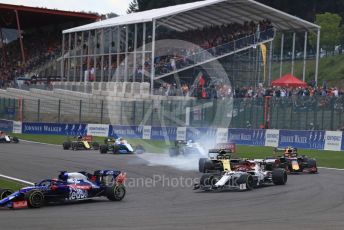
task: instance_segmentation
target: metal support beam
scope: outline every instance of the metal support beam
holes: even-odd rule
[[[90,59],[91,53],[91,31],[89,31],[88,34],[88,47],[87,62],[87,71],[86,69],[87,74],[85,74],[85,77],[84,82],[86,83],[88,81],[87,76],[89,79],[90,75],[90,67],[91,57]]]
[[[136,82],[136,77],[137,61],[137,41],[138,43],[137,39],[138,31],[137,24],[135,24],[134,41],[134,46],[133,53],[134,51],[133,60],[133,82]]]
[[[282,77],[283,73],[283,64],[284,48],[284,33],[282,33],[281,40],[281,47],[280,62],[280,77]]]
[[[120,63],[120,59],[121,45],[121,30],[120,26],[117,26],[117,42],[116,49],[117,55],[117,59],[116,76],[116,82],[119,82],[120,68],[119,68]]]
[[[153,95],[154,91],[154,86],[155,70],[155,51],[156,29],[156,21],[154,18],[153,22],[152,33],[152,47],[151,66],[151,95]]]
[[[84,73],[83,64],[84,48],[84,31],[82,31],[81,34],[80,50],[80,69],[79,78],[80,76],[79,82],[82,82],[83,74]]]
[[[74,40],[73,55],[74,55],[73,60],[74,65],[73,68],[73,82],[76,82],[76,78],[77,62],[77,57],[76,59],[77,53],[77,34],[75,31],[74,36]]]
[[[111,54],[113,42],[112,39],[113,41],[113,28],[110,27],[109,30],[109,55],[108,59],[109,57],[108,64],[108,82],[112,81],[111,77],[112,69],[112,59]]]
[[[126,25],[125,28],[126,32],[125,30],[125,61],[124,78],[124,82],[127,82],[128,80],[128,53],[129,43],[128,45],[129,41],[129,25]]]
[[[91,71],[90,70],[90,75],[93,72],[94,74],[94,79],[93,79],[96,83],[97,81],[97,54],[96,56],[97,52],[98,40],[97,30],[95,30],[94,33],[94,40],[93,45],[94,43],[93,60],[93,71]]]
[[[71,59],[71,47],[72,39],[72,35],[73,34],[69,33],[68,44],[68,53],[67,57],[68,55],[67,64],[67,82],[71,81],[70,80],[70,75]]]
[[[64,81],[65,73],[64,69],[65,67],[65,34],[63,34],[62,37],[62,50],[61,54],[62,52],[61,67],[61,81]]]
[[[295,63],[295,46],[296,38],[296,34],[294,31],[293,35],[292,52],[292,61],[291,70],[291,74],[294,75]]]
[[[316,59],[315,74],[315,78],[316,86],[318,86],[318,80],[319,70],[319,66],[320,50],[320,40],[321,34],[320,29],[318,29],[317,34],[317,44]]]
[[[101,29],[101,34],[100,47],[102,56],[101,57],[101,68],[100,66],[101,70],[100,70],[101,72],[101,78],[100,82],[104,82],[104,49],[105,51],[104,42],[104,28]]]
[[[268,86],[270,86],[272,81],[272,67],[273,51],[273,41],[271,41],[269,45],[269,71],[268,82]]]
[[[304,43],[304,55],[303,70],[303,81],[306,81],[306,73],[307,57],[307,43],[308,37],[308,33],[306,30],[305,34]]]
[[[22,57],[22,66],[26,63],[25,56],[23,41],[23,39],[21,29],[19,17],[18,11],[16,10],[14,10],[16,16],[17,28],[19,38],[20,42],[21,53]]]
[[[143,38],[142,53],[142,77],[141,82],[144,82],[145,68],[145,59],[146,43],[146,23],[143,23]]]

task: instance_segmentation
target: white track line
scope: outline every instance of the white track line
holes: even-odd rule
[[[34,185],[34,183],[27,181],[12,177],[0,174],[0,177],[3,178],[19,182],[30,185]]]
[[[23,142],[37,144],[51,146],[53,146],[58,147],[63,145],[61,145],[52,144],[37,142],[24,140],[20,139],[21,142]]]
[[[317,168],[324,169],[333,170],[340,171],[344,171],[344,169],[332,168],[323,167],[319,167]]]

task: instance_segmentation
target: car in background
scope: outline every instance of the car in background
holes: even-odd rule
[[[145,150],[141,145],[134,147],[126,140],[122,138],[116,138],[118,139],[112,138],[108,138],[104,140],[104,144],[100,146],[100,150],[99,148],[101,154],[106,154],[110,152],[110,153],[117,154],[142,154],[146,151]]]
[[[187,156],[204,156],[205,150],[201,145],[200,143],[194,142],[192,140],[186,141],[182,140],[178,140],[174,142],[174,146],[169,148],[169,155],[170,157]]]
[[[69,139],[65,142],[63,144],[63,149],[66,150],[70,150],[70,149],[75,151],[80,150],[99,150],[99,143],[93,141],[93,137],[91,136],[79,136],[71,139]]]
[[[287,174],[284,169],[276,168],[271,171],[265,169],[266,162],[263,160],[255,160],[231,159],[231,154],[223,150],[217,150],[217,153],[213,150],[209,152],[209,160],[205,162],[204,166],[199,168],[203,174],[200,179],[200,183],[194,185],[194,190],[211,191],[234,190],[252,190],[252,189],[268,185],[285,185],[287,182]]]
[[[220,155],[229,159],[231,158],[232,154],[235,154],[236,150],[236,144],[234,143],[219,143],[221,144],[216,144],[216,146],[208,151],[208,158],[200,158],[199,161],[199,172],[204,173],[205,173],[209,170],[216,170],[223,171],[223,166],[222,161],[219,161],[217,157]]]
[[[55,203],[75,202],[85,200],[101,197],[105,197],[111,201],[119,201],[123,200],[126,194],[126,190],[124,183],[126,176],[124,172],[113,170],[99,170],[91,174],[84,172],[77,172],[73,173],[61,172],[57,179],[48,179],[40,182],[31,187],[26,187],[14,192],[8,189],[0,189],[0,207],[5,207],[14,209],[25,208],[41,208],[44,204]]]
[[[5,132],[1,131],[0,132],[0,143],[19,143],[19,139],[17,137],[13,137],[9,135],[8,136]]]
[[[278,154],[278,152],[283,152],[283,155],[278,157],[273,157],[265,159],[268,160],[266,161],[271,160],[276,163],[271,167],[283,168],[284,169],[289,173],[309,173],[314,174],[318,173],[317,163],[316,159],[310,158],[304,155],[299,155],[298,152],[297,148],[291,147],[287,147],[283,149],[275,149],[274,151],[274,155]]]

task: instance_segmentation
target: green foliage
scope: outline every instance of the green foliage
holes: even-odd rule
[[[144,11],[154,9],[181,4],[199,1],[200,0],[161,0],[157,1],[147,0],[133,0],[130,4],[128,9],[127,11],[128,13]]]
[[[343,32],[344,32],[343,28],[341,25],[342,18],[339,15],[327,12],[323,14],[317,14],[315,23],[321,26],[321,48],[325,49],[327,51],[333,51],[335,47],[335,46],[339,44],[343,36]],[[315,34],[311,34],[310,38],[310,42],[313,47],[315,47],[317,38]]]
[[[319,76],[318,83],[321,85],[324,80],[326,80],[330,87],[336,86],[341,88],[344,87],[344,55],[339,55],[335,56],[332,56],[321,58],[319,64]],[[306,64],[307,66],[306,77],[306,81],[308,82],[314,79],[315,73],[315,60],[307,60]],[[303,73],[303,60],[295,60],[295,74],[298,78],[302,79]],[[280,63],[274,63],[272,66],[272,75],[274,80],[279,78],[280,70]],[[283,71],[282,75],[290,73],[291,67],[291,62],[285,61],[283,67]]]

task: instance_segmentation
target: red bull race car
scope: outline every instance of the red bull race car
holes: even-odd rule
[[[318,173],[317,163],[316,160],[303,155],[298,155],[297,148],[289,147],[288,147],[284,149],[275,149],[275,154],[279,151],[283,151],[283,155],[279,157],[274,157],[266,159],[266,161],[272,160],[273,161],[275,165],[274,167],[282,168],[286,170],[289,173],[314,173],[312,174]],[[277,162],[276,164],[276,160],[277,158]]]
[[[84,172],[77,172],[73,173],[61,172],[57,179],[48,179],[40,182],[31,187],[26,187],[14,192],[8,189],[0,189],[0,207],[15,209],[28,208],[41,208],[44,204],[55,203],[76,202],[101,197],[105,197],[111,201],[121,201],[126,196],[126,189],[124,185],[124,182],[126,178],[126,174],[120,171],[110,170],[100,170],[91,174]]]

